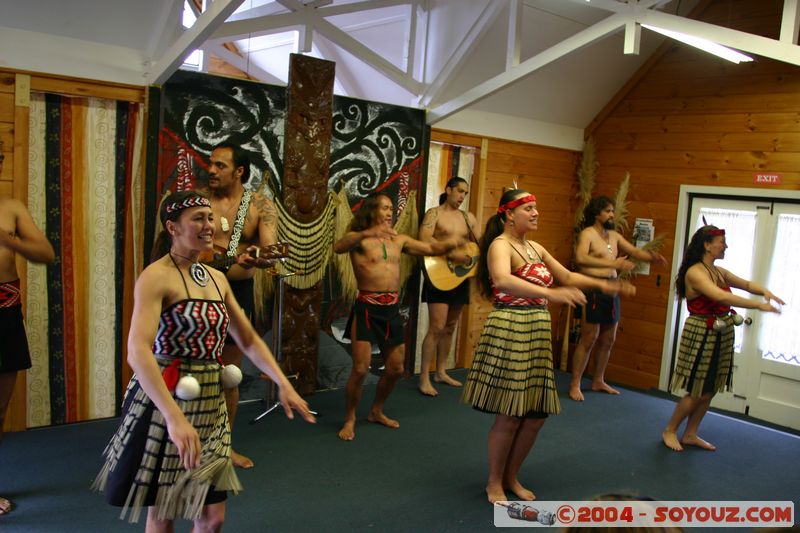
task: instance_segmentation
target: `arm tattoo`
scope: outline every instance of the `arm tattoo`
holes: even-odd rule
[[[435,228],[438,217],[438,209],[434,208],[427,212],[423,220],[422,225],[429,228]]]
[[[259,194],[254,196],[254,200],[259,216],[259,220],[269,227],[276,227],[277,223],[277,212],[274,204],[261,195]]]
[[[276,206],[261,194],[255,194],[252,199],[258,213],[259,223],[264,225],[267,230],[267,234],[266,239],[269,244],[273,244],[277,238],[277,224],[278,220]],[[261,235],[262,243],[265,236]]]

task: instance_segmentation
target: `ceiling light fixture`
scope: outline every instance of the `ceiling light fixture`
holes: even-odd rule
[[[694,36],[650,25],[642,24],[641,26],[653,31],[682,42],[732,62],[736,63],[753,61],[753,58],[709,40]]]

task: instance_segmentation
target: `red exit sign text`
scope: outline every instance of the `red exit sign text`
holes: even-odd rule
[[[782,174],[754,174],[754,178],[753,183],[759,184],[778,185],[782,183]]]

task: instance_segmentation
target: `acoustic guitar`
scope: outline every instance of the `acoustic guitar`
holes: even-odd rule
[[[227,256],[227,250],[221,251],[207,252],[200,255],[199,261],[209,267],[224,271],[237,263],[237,256]],[[282,242],[258,248],[251,254],[254,257],[268,260],[273,259],[279,259],[287,257],[289,252],[289,243]]]
[[[478,245],[473,242],[468,242],[459,249],[465,252],[471,257],[469,262],[465,264],[457,264],[447,259],[447,256],[430,256],[424,257],[423,263],[425,275],[432,285],[438,289],[444,291],[454,289],[469,278],[475,276],[477,272],[477,268],[480,252]]]

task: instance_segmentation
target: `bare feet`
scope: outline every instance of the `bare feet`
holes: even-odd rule
[[[434,378],[434,381],[438,383],[444,383],[451,386],[456,387],[461,387],[462,383],[452,378],[446,374],[441,375],[437,374]]]
[[[231,450],[231,459],[235,467],[246,469],[250,469],[254,467],[253,461],[249,458],[245,456],[240,454],[232,449]]]
[[[338,435],[341,440],[350,441],[354,440],[355,434],[354,427],[355,429],[355,420],[347,420],[344,424]]]
[[[591,387],[593,391],[604,392],[613,395],[619,395],[620,393],[619,391],[610,386],[604,382],[598,383],[600,384],[593,383]]]
[[[367,421],[374,423],[381,424],[392,429],[396,429],[400,427],[399,422],[386,416],[382,411],[373,411],[368,414]]]
[[[709,451],[715,451],[717,447],[696,435],[688,435],[684,434],[680,442],[685,445],[695,446]]]
[[[433,387],[429,380],[425,380],[425,383],[421,379],[417,389],[421,392],[420,393],[427,396],[434,397],[438,395],[438,391]]]
[[[570,386],[569,395],[570,398],[575,401],[584,401],[584,394],[583,396],[581,389],[580,391],[580,386],[574,387],[575,386]]]
[[[13,503],[9,500],[5,498],[1,497],[0,498],[0,516],[7,514],[11,511],[13,507]]]
[[[505,484],[504,488],[509,490],[513,492],[521,501],[532,501],[536,499],[535,494],[530,490],[522,486],[517,479],[512,481]]]
[[[486,489],[487,497],[489,503],[494,504],[499,501],[508,501],[507,497],[502,487],[503,486],[491,486],[487,485]]]
[[[666,431],[666,430],[662,432],[662,440],[667,447],[675,451],[683,451],[683,448],[678,440],[676,432]]]

